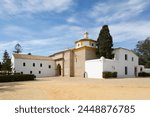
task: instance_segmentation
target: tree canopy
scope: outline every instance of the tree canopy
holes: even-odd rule
[[[140,65],[144,65],[146,68],[150,68],[150,37],[146,38],[146,39],[142,41],[138,41],[138,42],[135,49],[134,48],[134,52],[139,56],[139,63]]]
[[[113,58],[112,51],[113,51],[112,46],[113,48],[113,43],[112,36],[110,34],[108,25],[104,25],[100,31],[99,35],[97,39],[97,49],[96,54],[98,58],[102,57],[102,56],[109,59]]]
[[[12,52],[17,53],[21,53],[22,52],[22,48],[20,44],[19,43],[15,45],[15,50]]]

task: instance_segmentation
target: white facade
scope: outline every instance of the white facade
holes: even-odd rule
[[[76,48],[80,48],[85,46],[89,47],[96,48],[96,42],[92,42],[88,40],[83,41],[85,40],[83,40],[81,41],[76,43]]]
[[[150,73],[150,69],[144,69],[144,72],[149,73]]]
[[[25,74],[33,74],[37,77],[55,76],[55,61],[51,60],[52,59],[47,59],[47,57],[41,57],[40,55],[40,58],[36,56],[28,55],[20,55],[23,57],[21,57],[17,55],[16,57],[16,55],[14,56],[13,54],[12,59],[12,66],[13,72]],[[31,56],[30,58],[27,56]]]
[[[138,63],[138,56],[133,53],[132,51],[122,48],[118,48],[113,51],[114,55],[114,59],[106,59],[102,57],[100,59],[90,60],[86,61],[85,64],[85,72],[88,78],[100,78],[104,77],[102,75],[103,72],[117,72],[117,77],[134,77],[138,75],[138,73],[144,71],[144,67],[143,69],[140,69],[144,66],[139,66]]]

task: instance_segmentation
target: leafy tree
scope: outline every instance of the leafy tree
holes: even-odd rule
[[[7,51],[8,50],[5,50],[3,56],[2,69],[2,70],[7,72],[11,72],[11,60],[9,55]]]
[[[113,48],[113,43],[112,36],[110,34],[109,30],[108,25],[104,25],[101,30],[99,34],[99,37],[97,39],[97,49],[96,54],[98,58],[102,57],[102,56],[109,59],[113,58],[112,51],[113,51],[112,46]]]
[[[139,56],[139,63],[140,65],[144,65],[146,68],[150,68],[150,37],[147,38],[143,41],[138,41],[138,42],[135,49],[134,48],[134,52]]]
[[[22,52],[22,48],[20,44],[19,43],[15,45],[15,51],[12,52],[16,53],[21,53]]]

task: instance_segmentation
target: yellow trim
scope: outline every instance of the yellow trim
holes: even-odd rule
[[[81,43],[80,41],[82,47],[83,43],[81,40]]]
[[[91,46],[92,45],[92,41],[89,41],[89,45]]]

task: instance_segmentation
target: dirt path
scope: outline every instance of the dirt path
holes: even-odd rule
[[[63,78],[52,77],[54,78],[48,78],[38,79],[35,81],[22,82],[6,83],[0,83],[0,99],[19,100],[24,100],[40,99],[47,100],[51,99],[55,100],[60,100],[64,99],[64,100],[68,99],[72,100],[81,99],[87,100],[94,99],[112,99],[116,100],[123,99],[150,99],[150,78],[137,78],[117,79],[112,79],[106,80],[102,79],[93,79],[73,78],[67,78],[61,77]]]

